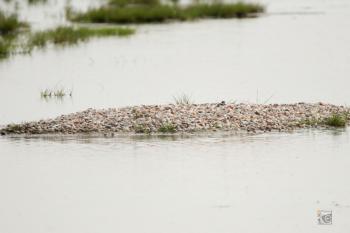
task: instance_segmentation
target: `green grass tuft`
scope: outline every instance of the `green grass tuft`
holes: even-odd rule
[[[59,88],[61,89],[45,89],[40,92],[40,94],[41,98],[46,99],[48,99],[54,97],[60,99],[61,99],[66,96],[68,96],[72,97],[72,90],[68,91],[63,88]]]
[[[131,6],[124,7],[120,7],[112,5],[90,10],[84,13],[70,13],[70,20],[77,22],[102,23],[116,23],[120,24],[135,23],[160,23],[172,20],[182,21],[206,18],[243,18],[251,16],[249,15],[260,13],[264,11],[264,7],[258,4],[244,3],[241,2],[237,3],[215,3],[209,4],[199,3],[186,6],[179,6],[176,4],[171,5],[159,4],[135,4]]]
[[[176,126],[171,123],[166,123],[162,125],[158,130],[158,132],[165,133],[175,133],[177,131]]]
[[[324,120],[324,124],[328,126],[337,127],[346,127],[347,122],[347,118],[346,115],[342,114],[333,114],[333,115],[329,117]]]

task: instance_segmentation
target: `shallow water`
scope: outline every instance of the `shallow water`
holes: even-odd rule
[[[348,183],[350,160],[350,134],[346,131],[321,131],[313,130],[296,132],[291,134],[271,133],[272,134],[224,136],[220,135],[183,137],[126,137],[104,138],[74,137],[0,138],[0,231],[9,233],[26,232],[30,233],[65,232],[134,232],[143,233],[184,232],[188,233],[207,232],[291,232],[323,232],[342,233],[350,229],[348,218],[350,214],[350,188]],[[316,213],[318,209],[333,210],[333,225],[329,226],[317,225]]]
[[[0,124],[29,120],[36,120],[85,109],[89,107],[101,108],[145,104],[157,104],[173,102],[173,96],[184,93],[189,95],[197,102],[233,101],[261,103],[290,102],[316,102],[321,101],[339,104],[349,104],[350,94],[348,90],[350,67],[350,31],[350,2],[346,0],[319,1],[303,0],[292,1],[267,0],[261,2],[267,5],[267,14],[259,18],[240,20],[204,20],[196,22],[137,26],[138,31],[136,35],[128,38],[115,38],[99,39],[72,48],[37,51],[30,56],[16,56],[9,60],[0,63],[0,105],[2,109],[0,116]],[[42,101],[39,96],[42,89],[60,87],[73,90],[73,98],[66,98],[62,101],[58,100]],[[44,28],[59,21],[43,10],[42,16],[33,10],[23,18],[33,23],[36,28]],[[76,1],[75,6],[84,9],[96,1]],[[65,1],[56,1],[59,7],[57,11],[62,13]],[[46,15],[49,22],[39,20]],[[53,11],[54,7],[49,5],[47,10]]]
[[[171,233],[280,232],[324,232],[341,233],[350,229],[350,188],[346,179],[350,174],[350,136],[349,131],[320,130],[253,135],[201,135],[178,137],[117,136],[112,138],[79,136],[71,137],[0,137],[0,232],[12,233],[83,232]],[[93,107],[100,108],[130,105],[170,103],[174,94],[188,93],[197,102],[229,101],[266,102],[331,102],[337,104],[349,104],[348,77],[350,70],[350,2],[346,0],[265,0],[269,12],[260,18],[241,20],[206,20],[195,22],[137,26],[137,35],[127,38],[98,39],[72,48],[37,51],[30,56],[15,56],[8,60],[0,62],[0,125],[12,122],[36,120]],[[20,16],[32,23],[35,31],[65,22],[63,15],[65,1],[49,0],[49,4],[19,8]],[[54,87],[73,89],[73,98],[43,101],[40,97],[40,90]],[[317,226],[317,209],[333,210],[333,226]],[[98,3],[92,0],[79,0],[72,3],[76,8],[85,9]]]

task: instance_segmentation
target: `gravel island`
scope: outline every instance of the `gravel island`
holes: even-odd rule
[[[179,105],[175,104],[161,105],[146,105],[129,107],[104,109],[100,110],[92,109],[57,117],[57,118],[17,124],[10,124],[0,129],[1,135],[12,134],[70,134],[93,133],[141,133],[145,134],[162,133],[187,133],[209,131],[230,131],[241,130],[249,132],[284,131],[308,127],[331,127],[324,122],[335,114],[342,116],[346,125],[349,121],[348,107],[322,103],[270,104],[266,105],[241,103],[237,104],[225,103],[224,101],[220,103],[198,104],[187,104]]]

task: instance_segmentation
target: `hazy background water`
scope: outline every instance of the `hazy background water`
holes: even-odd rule
[[[187,137],[146,137],[138,136],[105,138],[97,137],[0,137],[0,232],[13,233],[82,232],[173,233],[290,232],[318,233],[323,232],[342,233],[350,229],[350,188],[348,184],[350,157],[350,136],[347,130],[313,130],[290,133],[275,133],[256,135],[199,135]],[[261,2],[267,5],[267,14],[259,18],[240,20],[204,20],[196,22],[137,26],[137,34],[129,38],[112,38],[95,40],[72,48],[37,51],[30,56],[16,56],[0,63],[0,124],[46,118],[91,107],[101,108],[140,104],[170,103],[173,95],[188,93],[197,102],[232,100],[263,103],[271,97],[270,102],[321,101],[343,104],[349,104],[348,82],[350,55],[350,2],[343,0],[267,0]],[[65,23],[63,12],[65,1],[50,1],[46,4],[27,8],[24,3],[19,9],[20,17],[31,22],[35,31]],[[73,98],[66,98],[61,101],[44,101],[40,99],[40,90],[56,86],[73,89]],[[317,226],[317,209],[332,210],[334,219],[331,226]],[[80,0],[71,2],[75,8],[86,9],[98,2]]]
[[[168,103],[173,101],[173,96],[184,93],[190,95],[196,102],[235,101],[260,102],[295,102],[299,101],[312,102],[322,101],[338,104],[349,104],[350,94],[348,90],[350,67],[350,2],[346,0],[292,0],[267,0],[260,2],[267,6],[267,14],[255,19],[233,20],[203,20],[195,22],[136,26],[137,34],[128,38],[110,38],[94,40],[88,43],[65,49],[49,49],[35,52],[30,56],[16,56],[9,60],[0,63],[0,124],[29,120],[36,120],[85,109],[89,107],[101,108],[131,105]],[[64,22],[64,11],[65,1],[49,1],[51,4],[36,7],[22,8],[23,18],[33,23],[35,30]],[[41,89],[60,87],[73,90],[73,98],[67,98],[63,101],[41,101],[40,96]],[[72,1],[73,7],[85,9],[97,1]]]

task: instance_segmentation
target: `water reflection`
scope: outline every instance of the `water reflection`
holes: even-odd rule
[[[151,135],[139,134],[89,134],[67,135],[13,135],[3,136],[1,140],[10,142],[19,143],[23,142],[28,143],[43,143],[48,142],[68,144],[70,143],[77,144],[109,145],[112,144],[132,144],[136,143],[148,145],[155,144],[176,146],[176,144],[192,146],[197,145],[201,146],[202,145],[209,146],[214,145],[216,146],[228,144],[229,145],[262,142],[268,144],[277,140],[282,140],[290,138],[296,138],[299,140],[309,139],[310,138],[315,139],[316,137],[323,136],[332,138],[336,141],[343,138],[348,139],[349,135],[347,129],[335,129],[303,129],[287,132],[274,132],[253,134],[245,132],[207,132],[188,134],[155,134]]]
[[[184,137],[145,137],[136,135],[129,137],[116,136],[112,138],[92,137],[0,137],[0,181],[2,188],[0,195],[0,222],[0,231],[15,233],[24,231],[30,233],[45,233],[50,229],[55,232],[100,232],[103,225],[103,232],[165,232],[185,232],[189,233],[230,232],[234,231],[256,233],[262,230],[269,232],[281,231],[290,233],[298,231],[312,233],[319,231],[316,214],[317,209],[333,210],[335,224],[331,226],[332,232],[341,233],[350,228],[348,217],[350,213],[349,202],[350,189],[343,177],[349,177],[350,152],[350,139],[348,131],[318,130],[307,130],[290,133],[273,133],[257,135],[204,135]]]

